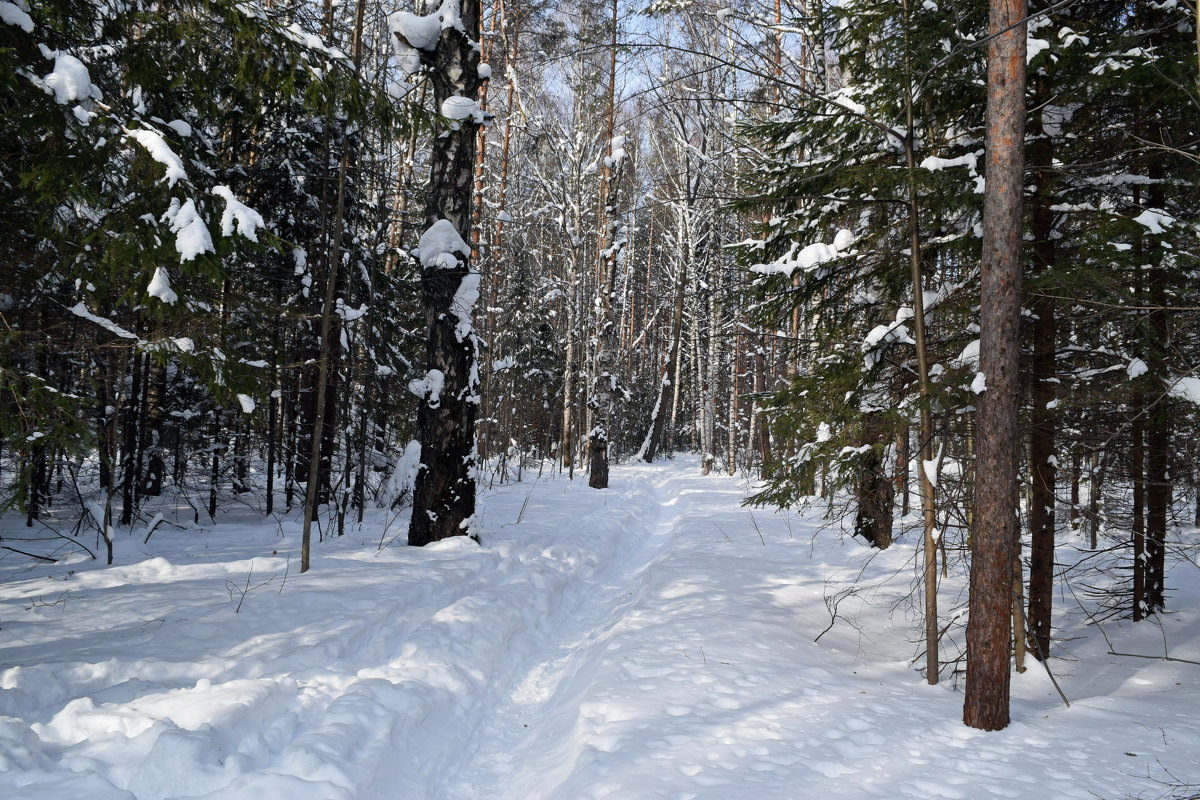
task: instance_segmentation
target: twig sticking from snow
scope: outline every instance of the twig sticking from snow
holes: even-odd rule
[[[752,512],[749,512],[750,519],[755,529],[759,536],[761,543],[765,548],[765,540],[763,536],[762,532],[757,522],[753,516]]]
[[[267,585],[273,581],[278,573],[273,573],[271,577],[260,583],[255,585],[251,585],[251,581],[253,572],[253,563],[248,573],[244,587],[239,586],[231,580],[226,580],[226,585],[231,601],[235,593],[239,593],[239,598],[235,613],[239,613],[247,595],[252,591],[263,586]]]

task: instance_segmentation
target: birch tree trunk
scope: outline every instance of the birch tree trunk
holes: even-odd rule
[[[428,333],[426,352],[426,373],[417,420],[422,466],[415,480],[408,543],[417,546],[468,533],[475,509],[475,460],[474,425],[477,407],[476,337],[470,327],[470,315],[478,290],[479,275],[471,268],[470,251],[465,242],[471,239],[472,194],[478,126],[483,115],[471,113],[482,81],[478,74],[479,0],[459,0],[457,20],[443,18],[440,36],[431,49],[419,53],[433,86],[435,107],[458,118],[433,139],[426,211],[427,229],[418,246],[422,262],[422,301]]]

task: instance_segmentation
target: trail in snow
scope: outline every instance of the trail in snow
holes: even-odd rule
[[[671,542],[679,516],[668,513],[678,505],[671,478],[643,483],[658,504],[653,514],[635,521],[637,536],[631,548],[621,552],[588,580],[589,588],[578,604],[551,630],[528,670],[481,722],[455,771],[457,776],[439,794],[447,800],[464,797],[523,798],[531,796],[524,775],[535,774],[540,782],[551,783],[566,778],[579,754],[571,752],[574,731],[579,724],[584,699],[614,633],[647,586],[653,566]]]
[[[694,459],[666,465],[618,467],[606,492],[560,478],[496,486],[481,501],[482,547],[459,539],[420,549],[379,547],[404,521],[378,517],[353,536],[319,545],[310,574],[290,571],[300,532],[295,521],[224,523],[214,530],[161,530],[145,548],[132,536],[117,543],[125,565],[107,568],[92,562],[30,566],[26,560],[0,558],[0,796],[34,800],[204,798],[271,800],[723,800],[1001,798],[1036,793],[1067,800],[1161,795],[1170,775],[1200,783],[1200,671],[1190,664],[1113,656],[1077,607],[1059,603],[1055,669],[1074,706],[1065,710],[1039,666],[1014,679],[1013,726],[991,735],[963,728],[955,679],[929,688],[910,664],[918,652],[915,552],[907,540],[880,554],[805,517],[740,508],[746,485],[721,476],[701,477]],[[1194,566],[1182,562],[1171,575],[1173,612],[1150,624],[1105,623],[1116,651],[1200,660],[1200,586]],[[951,579],[942,588],[943,609],[962,601],[964,587]],[[1078,541],[1061,544],[1060,561],[1071,561]],[[1175,545],[1195,550],[1195,532],[1185,532]],[[957,652],[952,631],[942,656]]]

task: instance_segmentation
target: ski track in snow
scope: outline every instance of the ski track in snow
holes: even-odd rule
[[[584,698],[616,629],[645,588],[649,576],[679,517],[663,518],[662,485],[651,488],[659,505],[652,520],[638,520],[639,536],[629,551],[623,552],[594,578],[588,594],[549,634],[549,640],[504,700],[490,712],[472,738],[476,743],[456,768],[457,779],[438,795],[447,799],[467,797],[530,797],[519,776],[532,772],[542,781],[561,779],[579,754],[569,752],[572,732],[581,721]],[[519,789],[505,793],[501,786]]]
[[[738,507],[747,485],[722,476],[700,476],[695,458],[670,464],[617,467],[606,492],[561,477],[496,486],[480,502],[482,547],[460,538],[417,550],[395,544],[378,551],[384,517],[343,539],[316,544],[312,573],[293,574],[299,523],[222,523],[214,531],[161,529],[147,546],[122,534],[114,568],[79,560],[47,566],[0,558],[0,797],[36,800],[202,798],[234,800],[720,800],[1004,798],[1036,794],[1062,800],[1161,796],[1169,776],[1200,783],[1200,670],[1190,664],[1115,657],[1067,596],[1056,597],[1059,650],[1051,664],[1074,705],[1064,709],[1040,665],[1014,677],[1013,724],[1003,732],[983,733],[961,725],[961,696],[952,679],[930,688],[910,664],[919,652],[913,548],[904,540],[882,554],[821,528],[818,519]],[[1193,565],[1172,572],[1172,612],[1153,624],[1105,623],[1115,650],[1200,659],[1200,585]],[[960,581],[942,587],[943,610],[966,598]],[[942,658],[960,645],[950,634]]]

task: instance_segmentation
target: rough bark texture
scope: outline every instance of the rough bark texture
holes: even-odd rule
[[[439,369],[445,378],[439,404],[433,405],[427,397],[419,405],[417,422],[423,468],[419,471],[414,485],[413,508],[408,540],[410,545],[423,545],[457,535],[466,535],[475,509],[475,465],[474,426],[477,404],[474,370],[476,347],[473,334],[459,339],[456,330],[458,319],[450,308],[462,280],[471,272],[469,258],[461,256],[453,268],[426,268],[422,275],[422,295],[428,334],[425,369]],[[460,121],[457,128],[433,139],[426,217],[427,227],[444,218],[452,223],[464,241],[470,241],[472,197],[477,126],[467,119]],[[475,99],[481,82],[478,76],[478,52],[473,45],[479,39],[480,7],[478,0],[461,0],[461,19],[465,30],[444,29],[434,51],[420,54],[430,73],[436,109],[453,94]]]
[[[981,366],[988,388],[980,395],[976,434],[976,488],[968,629],[964,721],[969,726],[986,730],[1000,730],[1009,724],[1011,617],[1011,600],[1017,520],[1019,308],[1021,288],[1023,153],[1026,51],[1025,6],[1024,0],[990,0],[986,143],[987,157],[981,269]]]
[[[892,543],[894,486],[886,471],[886,459],[877,447],[861,457],[856,495],[857,507],[855,533],[879,549],[887,549]],[[863,424],[862,445],[877,446],[886,436],[884,423],[879,413],[868,414]]]
[[[617,0],[612,0],[611,35],[609,58],[608,94],[606,128],[608,157],[604,160],[603,177],[600,185],[598,255],[598,294],[596,299],[595,346],[589,390],[589,406],[593,411],[594,422],[588,434],[590,453],[589,487],[599,489],[607,488],[609,476],[609,445],[608,430],[617,392],[615,373],[615,341],[613,319],[613,301],[619,253],[623,245],[619,232],[618,197],[618,166],[614,154],[616,58],[618,10]]]
[[[1146,527],[1145,548],[1146,570],[1144,603],[1146,612],[1151,614],[1165,609],[1165,544],[1171,492],[1169,468],[1170,427],[1168,399],[1164,391],[1157,390],[1152,399],[1146,422]],[[1166,271],[1161,262],[1163,251],[1153,237],[1149,237],[1150,250],[1160,260],[1149,273],[1149,290],[1151,303],[1150,322],[1151,336],[1148,351],[1148,373],[1153,377],[1168,375],[1167,357],[1170,347],[1170,327],[1167,309]],[[1149,175],[1154,182],[1150,187],[1147,198],[1150,208],[1165,208],[1165,200],[1161,183],[1165,176],[1161,164],[1155,159],[1149,166]],[[1160,141],[1166,141],[1162,124],[1157,124],[1156,129]]]
[[[1145,470],[1145,442],[1144,419],[1145,397],[1141,391],[1136,391],[1130,408],[1134,418],[1131,426],[1130,471],[1133,504],[1131,530],[1133,551],[1132,574],[1132,617],[1137,622],[1146,616],[1145,594],[1146,578]]]
[[[1043,661],[1050,653],[1053,588],[1056,465],[1054,461],[1057,413],[1052,406],[1055,396],[1055,342],[1056,336],[1055,301],[1046,295],[1055,292],[1043,292],[1032,298],[1031,305],[1036,318],[1033,327],[1033,347],[1031,365],[1031,413],[1028,448],[1031,480],[1029,519],[1031,538],[1027,623],[1030,647],[1035,658]],[[1053,238],[1052,186],[1053,154],[1052,142],[1040,129],[1040,122],[1035,122],[1041,135],[1029,148],[1029,159],[1032,165],[1036,190],[1031,217],[1033,240],[1033,265],[1035,274],[1041,275],[1054,268],[1056,256]],[[1048,80],[1042,78],[1037,82],[1035,99],[1049,96]]]

